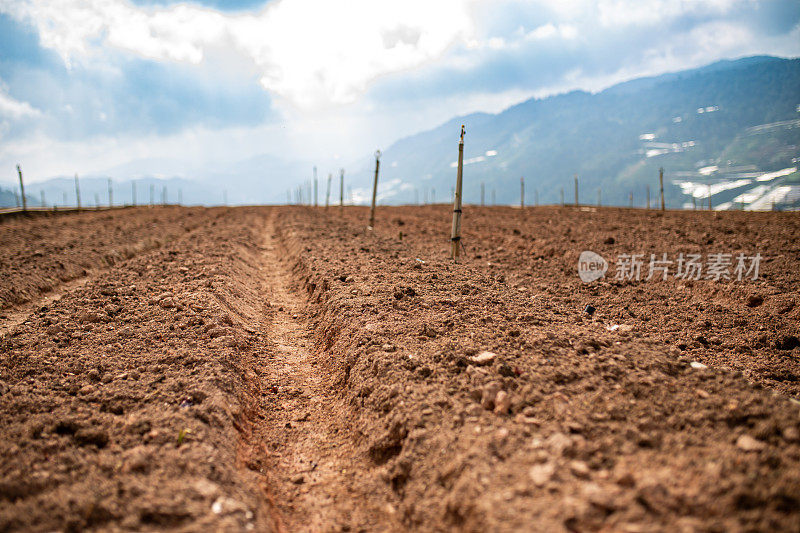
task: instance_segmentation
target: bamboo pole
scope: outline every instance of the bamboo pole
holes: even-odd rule
[[[343,210],[344,202],[344,175],[345,171],[342,167],[340,170],[340,211]]]
[[[480,197],[480,203],[481,207],[485,207],[485,186],[484,182],[481,182]]]
[[[111,178],[108,178],[108,183],[107,181],[108,189],[108,196],[109,208],[113,208],[113,193],[112,182]]]
[[[708,210],[712,210],[712,202],[711,191],[711,187],[709,184],[707,187],[708,201],[707,200]]]
[[[375,214],[376,201],[378,180],[379,172],[379,162],[381,154],[380,150],[376,150],[375,155],[375,160],[376,158],[374,177],[373,189],[371,207],[370,215],[370,219],[368,229],[372,230],[374,228]]]
[[[79,182],[79,178],[77,172],[74,179],[76,194],[76,205],[78,210],[80,211],[81,209],[81,199]]]
[[[629,208],[633,208],[633,193],[631,192],[629,192]]]
[[[150,188],[150,199],[149,204],[152,208],[155,204],[155,185],[151,183]]]
[[[313,189],[314,207],[318,207],[318,185],[317,172],[317,168],[315,165],[313,168]]]
[[[460,136],[458,159],[456,187],[454,197],[453,218],[451,232],[451,258],[456,262],[460,252],[462,201],[463,156],[465,128],[462,124]]]
[[[23,212],[27,212],[27,204],[24,187],[23,176],[19,163],[16,168],[17,168],[19,179],[21,195],[22,206]]]
[[[330,199],[331,185],[332,175],[330,172],[328,178],[327,183],[327,187],[326,196],[325,209],[327,210],[329,206]]]
[[[524,209],[524,200],[525,196],[524,187],[524,177],[520,177],[520,205],[521,209]]]
[[[646,187],[646,209],[649,210],[650,208],[650,188],[649,183]]]
[[[574,177],[575,200],[575,206],[578,207],[579,205],[579,194],[578,181],[577,174],[575,174]]]
[[[663,175],[664,171],[662,166],[659,170],[660,193],[661,207],[661,211],[665,211],[664,191],[663,182]]]

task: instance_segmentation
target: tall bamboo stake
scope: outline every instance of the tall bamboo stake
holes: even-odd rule
[[[453,260],[457,260],[460,252],[462,200],[463,155],[465,128],[462,124],[460,136],[458,157],[457,178],[454,199],[453,218],[451,232],[451,256]]]
[[[381,153],[380,150],[376,150],[375,155],[376,160],[374,178],[370,218],[368,229],[374,229],[376,199],[378,182],[379,168],[379,161]]]
[[[343,210],[344,202],[344,173],[345,171],[342,167],[340,170],[340,211]]]
[[[707,202],[708,206],[708,210],[712,210],[712,203],[711,190],[711,186],[709,185],[707,186],[708,200]]]
[[[19,179],[21,193],[21,197],[23,213],[27,211],[27,204],[24,187],[23,179],[23,175],[19,164],[17,164],[17,168]]]
[[[664,211],[665,209],[664,193],[663,180],[663,167],[659,169],[660,194],[661,206],[661,210]]]
[[[496,205],[496,191],[493,187],[491,194],[491,202],[493,206]]]
[[[330,172],[329,174],[327,183],[326,200],[325,205],[326,211],[329,206],[331,187],[332,174]]]
[[[79,181],[78,175],[76,172],[74,179],[76,194],[76,206],[78,210],[81,210],[81,199]]]
[[[578,181],[577,174],[575,174],[574,177],[575,198],[575,207],[579,206],[579,196]]]
[[[629,192],[629,207],[632,208],[633,208],[633,193],[631,192]]]
[[[480,197],[480,203],[481,207],[484,207],[485,203],[485,186],[484,182],[481,182]]]
[[[649,183],[646,187],[646,207],[649,211],[650,207],[650,188]]]
[[[113,193],[112,182],[111,178],[108,178],[108,183],[107,181],[108,189],[108,194],[109,208],[113,207]]]
[[[525,196],[524,185],[524,177],[520,177],[520,205],[521,209],[524,209],[524,200]]]
[[[314,207],[318,207],[318,185],[317,172],[317,168],[318,167],[314,166],[313,171],[313,187]]]

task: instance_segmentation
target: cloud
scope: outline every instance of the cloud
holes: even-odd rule
[[[8,95],[1,85],[0,88],[0,117],[17,120],[18,119],[29,117],[38,117],[42,115],[41,111],[33,107],[29,103],[16,100]]]
[[[472,21],[468,12],[469,0],[406,0],[400,3],[387,0],[351,0],[347,2],[324,0],[285,0],[269,4],[258,14],[228,14],[187,4],[168,7],[137,7],[126,1],[94,0],[0,0],[0,10],[36,26],[42,46],[55,50],[68,66],[75,61],[101,61],[105,47],[120,50],[154,60],[199,64],[214,48],[231,48],[251,61],[259,71],[260,83],[273,94],[301,108],[311,108],[354,101],[375,78],[419,66],[440,56],[452,45],[472,31]]]

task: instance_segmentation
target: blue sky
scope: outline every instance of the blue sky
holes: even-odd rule
[[[160,0],[0,0],[0,170],[0,181],[9,181],[15,162],[22,162],[31,181],[61,175],[113,172],[120,179],[155,173],[190,177],[258,156],[340,165],[359,159],[403,136],[434,126],[454,116],[479,111],[496,112],[523,100],[578,88],[595,91],[630,78],[700,66],[721,59],[761,54],[800,56],[800,1],[559,0],[404,0],[272,0],[171,2]]]

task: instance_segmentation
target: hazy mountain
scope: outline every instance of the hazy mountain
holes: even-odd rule
[[[667,203],[675,208],[688,201],[677,181],[693,178],[703,183],[725,179],[728,169],[735,174],[744,165],[750,173],[779,170],[797,163],[800,128],[785,124],[768,136],[754,136],[748,128],[800,118],[800,60],[769,57],[753,57],[732,61],[722,61],[699,69],[634,80],[594,94],[579,91],[526,101],[497,114],[474,114],[455,118],[435,129],[400,140],[385,150],[380,163],[385,202],[412,202],[435,189],[437,201],[448,200],[455,181],[458,136],[461,123],[466,125],[464,184],[465,202],[479,202],[481,182],[485,183],[487,204],[495,190],[497,203],[519,203],[519,176],[526,177],[526,203],[533,204],[537,191],[541,203],[558,203],[563,187],[567,203],[574,201],[573,174],[579,175],[581,203],[596,203],[600,187],[604,204],[627,205],[631,192],[637,205],[643,204],[648,183],[655,199],[659,167],[664,167]],[[358,173],[366,189],[368,184],[369,166]],[[700,174],[698,169],[718,165],[718,170]]]

